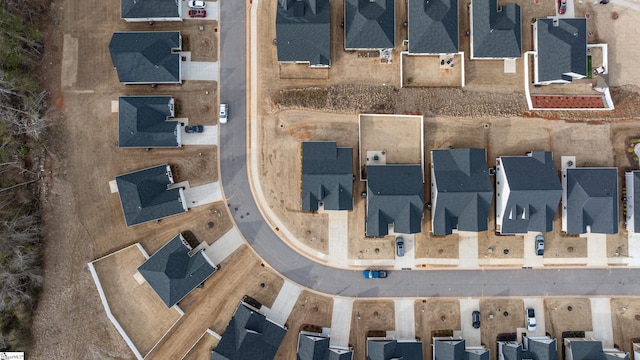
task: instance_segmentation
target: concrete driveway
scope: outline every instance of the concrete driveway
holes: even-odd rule
[[[185,80],[219,81],[219,62],[206,62],[186,61],[182,61],[182,79]]]
[[[182,145],[218,145],[218,126],[204,126],[204,131],[201,133],[186,133],[183,126],[181,128],[181,141]],[[198,125],[195,121],[192,124],[190,120],[190,125]]]
[[[184,189],[184,193],[188,208],[191,208],[223,200],[223,198],[220,183],[215,181],[214,183],[205,184],[200,186],[192,187],[188,187]]]

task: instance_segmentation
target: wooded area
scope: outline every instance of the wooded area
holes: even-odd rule
[[[43,158],[48,94],[40,89],[36,73],[43,54],[42,32],[38,27],[46,23],[46,9],[49,3],[43,0],[0,0],[0,217],[0,350],[25,350],[30,341],[29,331],[32,313],[36,306],[42,281],[41,254],[41,243],[42,227],[39,206],[38,186],[40,162]]]

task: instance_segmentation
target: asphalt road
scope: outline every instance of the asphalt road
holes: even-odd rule
[[[390,271],[387,279],[364,279],[361,271],[337,269],[314,262],[294,251],[279,238],[265,221],[258,210],[249,185],[247,170],[246,55],[246,1],[221,1],[220,41],[220,101],[229,104],[229,122],[221,126],[220,145],[220,170],[223,188],[233,217],[240,231],[266,263],[288,279],[303,286],[328,294],[355,297],[438,297],[497,296],[547,296],[572,295],[587,296],[610,295],[640,295],[640,269],[621,268],[605,269],[555,269],[454,270]]]

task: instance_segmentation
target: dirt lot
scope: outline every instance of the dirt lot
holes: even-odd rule
[[[212,335],[205,332],[202,337],[198,340],[194,346],[187,354],[184,358],[184,360],[210,360],[211,354],[212,349],[216,347],[219,342],[219,340]]]
[[[415,320],[416,337],[422,340],[423,344],[423,359],[432,359],[432,339],[434,336],[434,331],[445,330],[456,331],[461,329],[460,318],[460,305],[458,299],[448,299],[444,298],[440,299],[432,298],[433,299],[415,300]]]
[[[614,344],[618,345],[621,351],[629,352],[633,353],[633,342],[638,342],[640,331],[640,299],[636,298],[611,298],[611,305],[612,321]]]
[[[331,297],[319,295],[305,290],[300,294],[287,322],[288,331],[283,340],[276,355],[276,359],[292,359],[296,358],[298,340],[299,332],[306,327],[318,330],[323,327],[331,327],[333,300]]]
[[[560,359],[562,359],[562,353],[560,349],[562,341],[562,333],[566,331],[592,331],[591,304],[589,298],[547,298],[545,301],[545,330],[550,336],[558,339],[559,349],[558,354]]]
[[[366,166],[368,160],[373,161],[373,159],[368,159],[370,156],[369,152],[383,151],[385,153],[380,155],[386,157],[386,164],[421,164],[424,159],[422,144],[422,133],[423,121],[421,117],[360,115],[359,126],[360,138],[359,143],[360,149],[360,156],[359,163],[361,168]]]
[[[162,337],[180,318],[180,314],[172,308],[167,308],[148,283],[138,283],[134,276],[137,272],[137,267],[143,264],[146,260],[142,252],[136,246],[132,246],[94,263],[95,269],[111,311],[113,315],[130,338],[140,353],[145,356]]]
[[[515,333],[517,328],[521,328],[525,326],[524,302],[520,299],[500,298],[495,299],[480,299],[481,319],[482,324],[481,331],[481,340],[485,347],[491,350],[491,354],[497,354],[496,345],[496,339],[499,334],[511,333]],[[489,314],[493,314],[493,319],[489,319]]]
[[[462,59],[461,55],[443,56],[434,55],[430,56],[412,56],[405,54],[402,56],[403,66],[403,86],[462,86],[462,68],[461,63]],[[446,63],[453,59],[449,64]],[[444,60],[444,65],[441,64]]]
[[[374,337],[382,337],[386,336],[386,331],[395,330],[395,318],[394,305],[393,301],[357,300],[353,303],[352,317],[349,342],[353,348],[354,352],[359,358],[363,359],[366,352],[367,333]]]

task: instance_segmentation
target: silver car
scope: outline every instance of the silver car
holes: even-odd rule
[[[189,0],[188,3],[188,7],[194,9],[205,9],[206,7],[206,2],[202,0]]]

